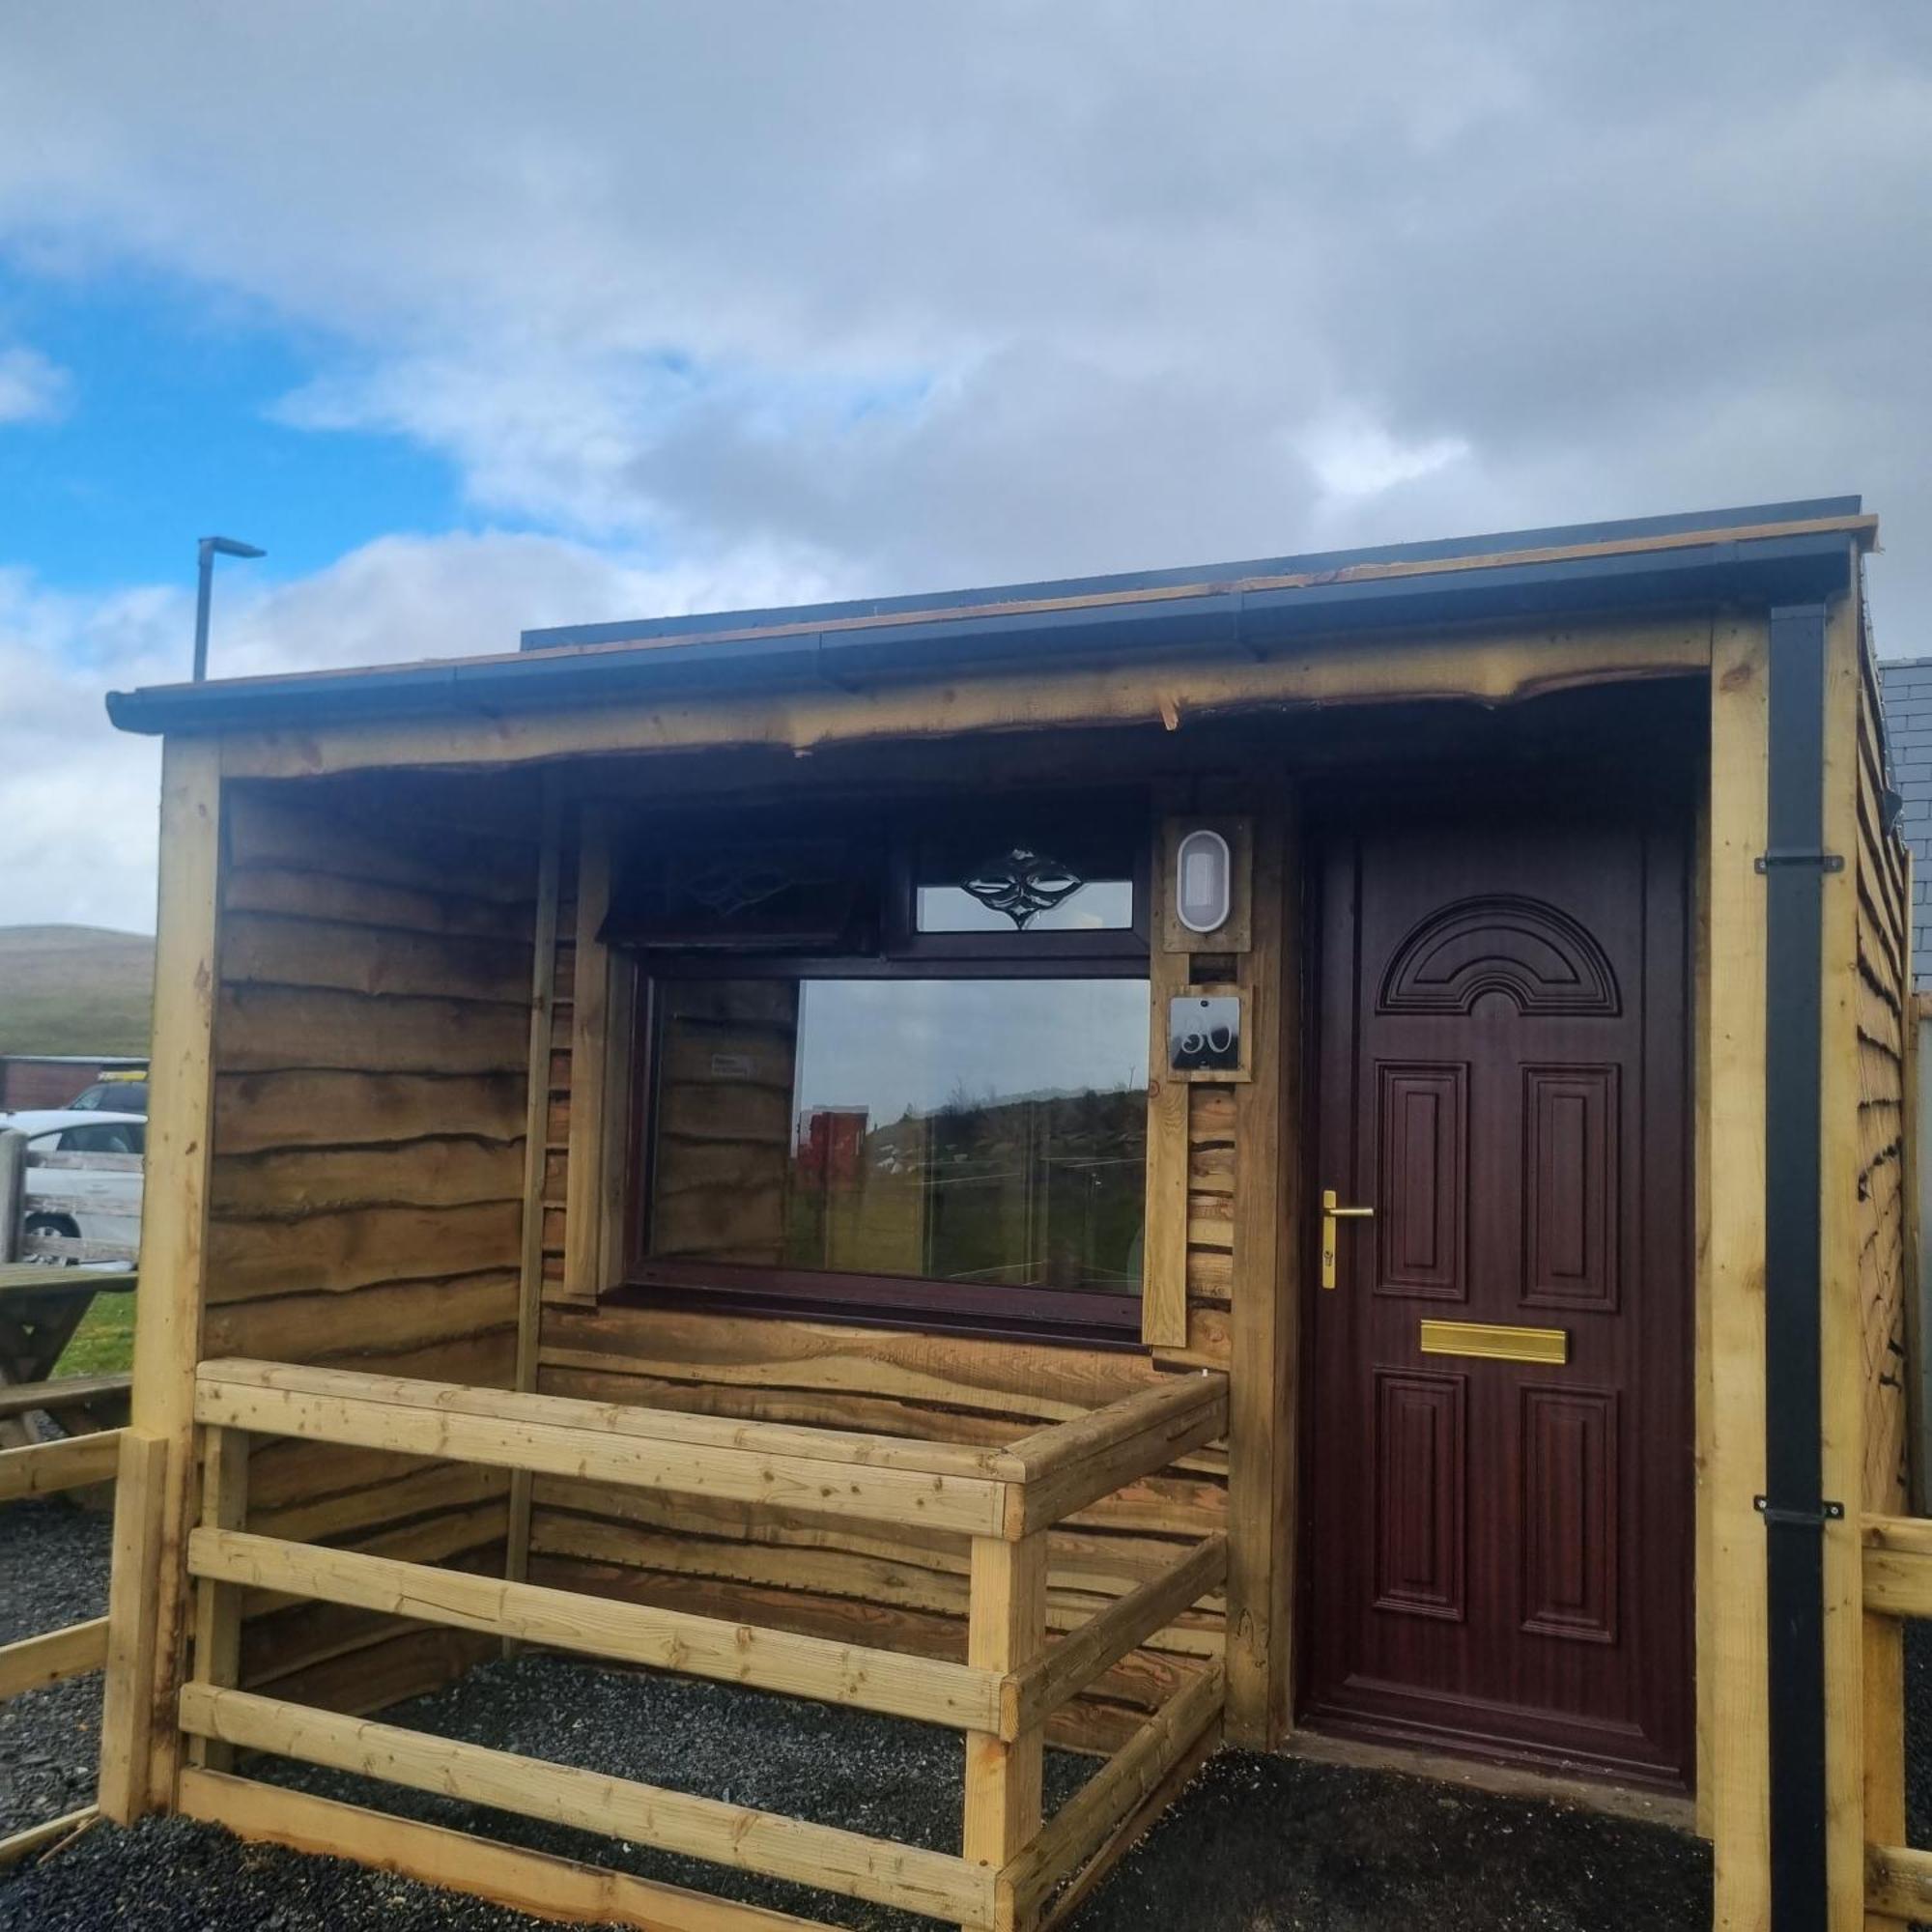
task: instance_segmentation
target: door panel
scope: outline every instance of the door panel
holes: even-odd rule
[[[1616,1640],[1617,1405],[1615,1392],[1528,1384],[1521,1389],[1520,1437],[1523,1447],[1522,1534],[1524,1632],[1611,1644]]]
[[[1340,1223],[1336,1290],[1313,1293],[1307,1323],[1304,1716],[1326,1727],[1578,1765],[1640,1780],[1682,1785],[1690,1756],[1691,1452],[1685,886],[1681,839],[1663,827],[1551,803],[1505,811],[1477,805],[1354,819],[1320,846],[1311,1197],[1374,1207],[1374,1218]],[[1423,1321],[1447,1325],[1448,1354],[1421,1351]],[[1461,1323],[1538,1333],[1477,1338]]]
[[[1614,1065],[1531,1066],[1523,1068],[1524,1177],[1526,1191],[1524,1235],[1525,1304],[1615,1311],[1618,1297],[1617,1204],[1622,1200],[1619,1133],[1621,1067]]]
[[[1378,1556],[1376,1608],[1461,1621],[1465,1613],[1463,1558],[1464,1481],[1464,1378],[1458,1376],[1382,1373],[1377,1375],[1377,1505],[1375,1522]]]
[[[1387,1218],[1375,1248],[1379,1262],[1375,1286],[1378,1293],[1457,1300],[1466,1299],[1464,1232],[1467,1117],[1467,1066],[1460,1063],[1440,1065],[1382,1065],[1378,1068],[1381,1171],[1389,1177]]]

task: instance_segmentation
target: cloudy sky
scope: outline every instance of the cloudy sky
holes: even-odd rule
[[[271,553],[223,573],[213,657],[225,672],[510,648],[526,625],[1178,563],[1858,490],[1886,521],[1872,586],[1883,650],[1932,654],[1932,13],[1923,0],[1579,4],[1459,0],[1161,4],[580,0],[283,0],[277,5],[0,0],[0,922],[152,924],[155,753],[106,729],[101,691],[186,672],[194,537],[221,528]]]

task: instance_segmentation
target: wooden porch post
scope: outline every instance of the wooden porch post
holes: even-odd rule
[[[1047,1601],[1047,1537],[1042,1531],[1014,1540],[976,1536],[971,1547],[968,1662],[977,1668],[1014,1674],[1035,1660],[1044,1648]],[[1002,1870],[1040,1831],[1042,1804],[1043,1731],[1037,1727],[1009,1744],[984,1731],[965,1734],[965,1797],[962,1853],[965,1860]],[[1029,1932],[1015,1917],[1009,1892],[1000,1901],[1000,1932]]]
[[[1711,1163],[1698,1269],[1711,1360],[1698,1435],[1706,1529],[1704,1551],[1700,1719],[1707,1731],[1710,1789],[1700,1796],[1716,1853],[1715,1925],[1719,1932],[1764,1932],[1769,1923],[1769,1746],[1766,1714],[1767,1647],[1764,1528],[1752,1505],[1765,1483],[1765,906],[1755,862],[1767,845],[1768,635],[1762,619],[1719,619],[1713,639],[1708,859],[1705,897],[1713,996],[1700,1022],[1700,1134]]]
[[[562,1293],[566,1299],[594,1306],[619,1270],[622,1237],[621,1191],[625,1135],[615,1127],[621,1115],[623,1076],[628,1064],[629,1015],[617,956],[600,936],[609,908],[612,884],[612,827],[610,808],[584,803],[578,814],[570,1112]]]
[[[1300,1050],[1302,1009],[1299,909],[1302,867],[1300,801],[1276,790],[1259,804],[1253,822],[1252,948],[1241,963],[1248,996],[1253,1079],[1236,1087],[1236,1292],[1232,1316],[1227,1733],[1232,1743],[1270,1749],[1288,1727],[1293,1618],[1300,1293]]]
[[[561,798],[554,776],[543,788],[536,900],[532,922],[533,949],[525,1126],[525,1160],[515,1388],[527,1393],[537,1389],[543,1309],[545,1195],[549,1157],[547,1143],[551,1088],[561,853]],[[518,1469],[510,1477],[506,1578],[515,1581],[527,1577],[532,1509],[532,1478],[527,1470]]]
[[[169,738],[163,750],[158,908],[147,1153],[129,1442],[122,1463],[112,1602],[114,1619],[102,1733],[102,1810],[120,1823],[171,1804],[182,1752],[176,1707],[183,1671],[190,1596],[184,1552],[194,1485],[192,1401],[203,1308],[213,1101],[213,1032],[218,979],[216,949],[221,866],[221,791],[219,740]]]

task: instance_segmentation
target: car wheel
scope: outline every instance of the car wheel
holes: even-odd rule
[[[71,1217],[47,1214],[30,1214],[24,1220],[24,1234],[76,1240],[80,1237],[78,1226]],[[52,1266],[69,1266],[76,1264],[60,1255],[29,1255],[22,1258],[30,1264]]]

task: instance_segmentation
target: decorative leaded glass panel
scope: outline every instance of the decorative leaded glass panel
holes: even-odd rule
[[[914,871],[914,929],[921,933],[1126,931],[1135,924],[1133,843],[1083,822],[1054,824],[1051,808],[1039,807],[1036,827],[962,824],[936,829],[919,841]]]

